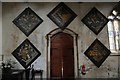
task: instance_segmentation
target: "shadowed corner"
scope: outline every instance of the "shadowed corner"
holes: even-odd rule
[[[2,71],[0,67],[0,80],[2,79]]]
[[[119,60],[120,62],[120,56],[118,56],[118,78],[120,78],[120,65]]]

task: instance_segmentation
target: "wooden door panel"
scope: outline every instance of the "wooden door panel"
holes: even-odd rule
[[[62,76],[67,77],[74,77],[74,59],[73,48],[66,48],[64,49],[63,50],[63,73],[64,75]]]
[[[62,73],[61,69],[62,65],[61,62],[62,62],[61,58],[62,56],[60,50],[56,48],[53,48],[51,52],[51,76],[54,77],[58,77],[62,75],[61,73]]]
[[[59,33],[55,35],[51,38],[51,77],[63,77],[61,78],[68,77],[74,77],[74,57],[73,42],[73,37],[66,33]]]

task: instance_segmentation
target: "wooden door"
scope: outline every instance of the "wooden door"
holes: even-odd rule
[[[74,56],[73,41],[73,37],[70,35],[66,33],[61,33],[63,32],[59,33],[58,33],[51,37],[51,46],[50,61],[50,68],[51,78],[73,78],[74,76]]]

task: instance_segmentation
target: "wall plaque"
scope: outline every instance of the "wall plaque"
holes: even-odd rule
[[[111,53],[110,50],[108,50],[97,38],[89,47],[85,52],[84,54],[98,67],[98,69],[101,65],[106,59],[110,54]]]
[[[31,65],[32,62],[38,58],[41,54],[33,44],[27,39],[19,45],[12,53],[12,54],[20,63],[24,68],[26,68],[30,65]]]
[[[77,15],[66,5],[62,2],[60,3],[47,15],[59,28],[63,30],[72,22]]]
[[[32,9],[28,7],[29,8],[27,8],[17,17],[13,20],[13,23],[27,36],[29,36],[39,25],[40,24],[44,21],[32,10]]]
[[[93,8],[92,9],[81,21],[90,29],[97,35],[103,28],[107,23],[109,21],[99,10],[98,12],[98,8],[97,10],[95,7]]]

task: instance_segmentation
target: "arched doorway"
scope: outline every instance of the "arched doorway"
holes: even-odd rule
[[[50,75],[51,73],[50,77],[53,78],[74,78],[74,46],[72,45],[74,45],[73,41],[74,43],[73,39],[74,40],[72,36],[66,33],[60,32],[56,34],[51,37],[51,45],[50,60]]]
[[[53,39],[53,38],[58,35],[62,33],[72,38],[73,41],[70,41],[73,43],[70,45],[73,45],[73,49],[71,50],[73,50],[74,62],[74,70],[73,68],[74,72],[74,78],[78,78],[79,72],[79,68],[78,53],[78,46],[77,42],[78,34],[77,34],[73,31],[67,28],[63,30],[65,31],[61,31],[61,29],[57,28],[53,30],[46,35],[47,43],[47,47],[46,45],[47,50],[46,53],[47,51],[46,56],[47,64],[46,68],[47,74],[46,73],[47,78],[51,78],[52,74],[51,73],[51,52],[54,51],[54,52],[58,50],[52,50],[52,45],[51,47]],[[62,72],[61,76],[62,78],[62,74],[63,74]]]

